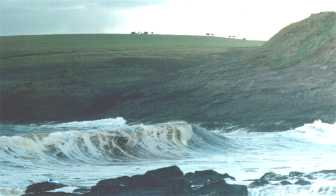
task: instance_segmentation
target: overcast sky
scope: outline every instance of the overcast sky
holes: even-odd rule
[[[132,31],[148,31],[160,34],[182,34],[203,35],[208,32],[220,36],[225,36],[234,35],[251,39],[266,40],[268,39],[286,25],[308,17],[310,14],[325,11],[336,11],[336,0],[0,0],[0,35],[44,34],[67,33],[128,33]]]

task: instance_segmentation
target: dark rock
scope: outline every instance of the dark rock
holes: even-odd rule
[[[159,176],[163,178],[170,178],[183,177],[183,172],[176,166],[172,166],[170,167],[162,168],[154,170],[148,171],[145,174],[145,176],[152,176],[157,177]]]
[[[65,185],[59,183],[49,182],[42,182],[40,183],[36,183],[31,185],[27,187],[25,193],[40,193],[49,191],[60,188],[65,187]]]
[[[312,175],[317,174],[336,174],[336,170],[322,170],[320,171],[311,173]]]
[[[25,196],[78,196],[78,194],[69,193],[59,192],[41,192],[37,193],[29,193],[22,195]]]
[[[301,177],[305,174],[304,173],[296,171],[293,171],[289,173],[289,177]]]
[[[103,180],[97,183],[97,185],[92,188],[88,195],[111,195],[109,194],[118,195],[142,195],[146,196],[155,195],[178,195],[185,194],[191,191],[190,185],[183,175],[182,171],[176,166],[171,166],[173,167],[168,167],[150,171],[147,172],[143,175],[137,175],[130,177],[125,176],[113,179]]]
[[[120,177],[112,179],[108,179],[99,181],[96,185],[91,188],[91,193],[92,191],[96,192],[100,192],[105,193],[105,192],[112,193],[117,193],[121,191],[126,191],[128,188],[131,182],[131,181],[130,177],[126,176],[122,176],[124,177]]]
[[[293,184],[288,181],[284,180],[285,181],[281,181],[280,184],[283,185],[289,185]]]
[[[262,186],[269,184],[269,181],[266,180],[261,178],[262,179],[258,179],[252,182],[249,186],[250,188],[254,188]]]
[[[242,185],[234,185],[228,184],[223,180],[219,180],[219,181],[211,183],[202,187],[194,192],[193,195],[196,196],[202,196],[206,195],[217,196],[246,196],[248,195],[248,191],[246,186]]]
[[[304,177],[310,180],[313,180],[317,178],[310,174],[306,174],[308,175],[304,175]]]
[[[285,180],[289,177],[286,176],[282,176],[284,175],[277,174],[273,172],[270,172],[266,173],[260,178],[266,181],[278,181]]]
[[[227,174],[221,174],[212,170],[198,171],[193,173],[189,173],[184,176],[181,170],[175,166],[168,167],[149,171],[142,175],[137,175],[130,177],[126,176],[110,179],[102,180],[90,189],[84,188],[76,189],[74,193],[52,192],[45,192],[47,191],[62,187],[65,185],[50,183],[40,183],[32,185],[28,187],[26,196],[87,196],[202,196],[206,195],[219,196],[247,196],[248,194],[246,185],[235,185],[226,183],[224,179],[226,178],[235,179]],[[196,188],[192,189],[192,184],[200,185]]]
[[[235,178],[231,176],[226,173],[225,174],[221,174],[213,170],[206,170],[202,171],[196,171],[193,173],[190,172],[190,173],[185,174],[185,178],[194,186],[198,186],[207,184],[213,182],[225,179],[226,178],[228,178],[232,180],[235,180]]]
[[[296,185],[311,185],[311,182],[303,179],[300,179],[296,181],[295,184]]]
[[[83,193],[87,193],[92,189],[85,187],[81,187],[76,189],[72,192],[74,193],[83,194]]]
[[[277,174],[273,172],[270,172],[266,173],[259,179],[253,181],[249,186],[249,187],[253,188],[266,185],[270,183],[270,181],[281,181],[286,180],[289,178],[286,176],[282,176],[284,175]]]

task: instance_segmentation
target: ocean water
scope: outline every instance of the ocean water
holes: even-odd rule
[[[336,169],[336,124],[328,124],[318,120],[287,131],[277,132],[251,132],[247,129],[227,127],[220,129],[210,130],[182,121],[169,122],[157,124],[129,124],[124,118],[117,118],[76,122],[21,125],[0,124],[0,195],[21,195],[28,184],[46,180],[50,178],[75,187],[94,185],[98,180],[125,175],[131,175],[143,173],[148,170],[171,165],[177,165],[185,172],[197,170],[213,169],[219,172],[228,173],[238,179],[234,183],[250,185],[252,179],[257,179],[267,172],[275,172],[281,174],[287,174],[292,171],[298,171],[308,173]],[[270,195],[283,196],[298,195],[336,195],[336,172],[325,174],[319,173],[315,175],[311,185],[306,186],[290,185],[285,186],[272,184],[256,188],[249,188],[249,195],[253,196]]]

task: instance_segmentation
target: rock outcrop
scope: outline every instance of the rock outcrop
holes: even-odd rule
[[[142,175],[126,176],[111,179],[101,180],[94,186],[89,189],[84,189],[84,192],[76,191],[70,193],[58,192],[57,189],[65,186],[66,185],[46,182],[34,184],[27,187],[26,196],[73,196],[77,195],[88,196],[149,196],[202,196],[207,195],[230,196],[247,196],[248,194],[247,187],[243,185],[229,184],[225,181],[225,177],[233,180],[235,179],[227,174],[221,174],[212,170],[198,171],[184,175],[182,171],[177,166],[172,166],[170,167],[162,168],[149,171]]]

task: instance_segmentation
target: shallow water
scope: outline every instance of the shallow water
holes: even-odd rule
[[[300,171],[306,173],[329,169],[336,169],[336,139],[336,126],[318,121],[290,130],[282,132],[249,132],[246,128],[232,131],[232,127],[215,130],[210,130],[182,121],[148,125],[140,124],[129,125],[124,118],[108,119],[57,124],[53,123],[36,125],[0,125],[0,195],[20,195],[26,186],[34,182],[44,181],[50,178],[69,185],[78,186],[88,186],[93,185],[99,180],[124,175],[131,175],[143,173],[147,170],[170,165],[177,165],[185,172],[206,169],[213,169],[219,172],[226,172],[237,178],[237,183],[249,185],[251,179],[255,179],[270,171],[282,174],[287,174],[291,171]],[[294,185],[284,186],[270,185],[258,188],[249,189],[249,195],[336,195],[336,175],[319,175],[310,186],[300,186]]]

